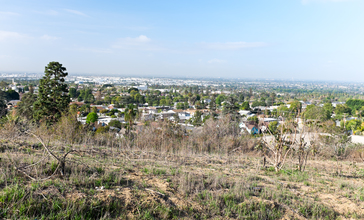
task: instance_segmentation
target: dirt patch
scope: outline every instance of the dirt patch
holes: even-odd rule
[[[70,201],[74,201],[72,202],[85,198],[86,196],[86,194],[78,192],[73,192],[75,193],[70,193],[66,194],[65,198]]]
[[[201,206],[197,203],[189,200],[184,197],[178,193],[172,188],[170,187],[170,183],[164,179],[160,179],[154,176],[150,176],[139,173],[133,173],[125,177],[133,181],[146,184],[151,190],[145,190],[151,197],[146,197],[146,201],[150,202],[153,201],[157,201],[181,208],[189,207],[193,208],[197,210],[202,210]],[[162,193],[165,196],[161,196]]]
[[[114,198],[125,199],[124,194],[116,192],[116,190],[112,189],[105,189],[103,190],[98,190],[95,196],[98,199],[104,202],[110,201],[110,198]]]
[[[323,194],[319,193],[318,196],[322,202],[323,203],[330,207],[332,207],[335,211],[344,216],[348,213],[354,213],[361,216],[364,214],[362,208],[357,206],[357,205],[348,199],[343,197],[339,197],[335,195],[329,194]]]

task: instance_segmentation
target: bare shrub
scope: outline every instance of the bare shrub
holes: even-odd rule
[[[69,113],[68,115],[64,115],[54,127],[54,133],[56,134],[56,138],[60,141],[65,144],[77,144],[82,143],[82,138],[84,137],[85,133],[83,129],[82,130],[82,125],[81,123],[77,121],[76,115]]]
[[[353,145],[349,145],[346,152],[347,156],[347,158],[351,158],[349,159],[359,162],[364,162],[364,146],[361,144],[351,144]]]
[[[17,129],[16,130],[16,125],[19,119],[17,117],[13,117],[9,115],[7,115],[5,119],[1,119],[5,121],[4,122],[1,126],[0,124],[0,138],[11,140],[12,139],[18,138],[19,136]]]
[[[296,138],[294,146],[293,151],[294,156],[297,156],[298,162],[298,163],[297,167],[299,171],[303,172],[305,169],[307,162],[309,156],[315,155],[318,151],[319,141],[318,142],[319,136],[318,130],[316,126],[309,126],[305,125],[301,128],[299,136]]]
[[[297,132],[297,126],[294,124],[287,124],[287,123],[280,126],[280,131],[273,135],[269,136],[262,136],[260,144],[259,142],[258,149],[262,152],[264,157],[274,168],[277,173],[282,168],[286,161],[287,156],[293,148],[296,142]]]

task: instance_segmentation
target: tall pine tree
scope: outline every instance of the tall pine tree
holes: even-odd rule
[[[68,75],[65,68],[60,63],[56,62],[50,62],[45,68],[45,75],[40,81],[40,82],[37,100],[34,104],[34,119],[41,122],[46,122],[47,124],[51,124],[57,121],[61,117],[62,113],[68,110],[70,99],[68,92],[67,85],[64,78]]]

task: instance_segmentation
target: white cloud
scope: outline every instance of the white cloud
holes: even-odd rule
[[[21,34],[17,32],[5,31],[1,31],[0,29],[0,41],[2,41],[14,39],[21,39],[26,38],[26,35]]]
[[[41,39],[49,41],[52,40],[57,40],[61,38],[53,36],[48,35],[44,35],[40,37],[42,38]]]
[[[124,38],[119,38],[115,44],[111,46],[114,48],[122,49],[141,50],[148,50],[152,51],[153,50],[163,50],[163,48],[157,46],[151,43],[152,41],[151,39],[144,35],[141,35],[135,38],[128,37]]]
[[[227,42],[225,43],[202,43],[202,44],[205,48],[219,50],[238,50],[248,48],[261,47],[266,46],[266,44],[262,42]]]
[[[305,5],[306,4],[310,3],[311,2],[340,2],[351,1],[349,0],[301,0],[301,3]]]
[[[144,35],[140,35],[139,37],[133,38],[126,38],[127,40],[132,41],[144,43],[149,42],[152,40]]]
[[[226,63],[226,60],[217,59],[215,58],[216,59],[212,59],[208,61],[206,62],[212,64],[215,63]]]
[[[63,9],[66,11],[73,14],[87,17],[87,15],[82,12],[76,10],[68,9]]]

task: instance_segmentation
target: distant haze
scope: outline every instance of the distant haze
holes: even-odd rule
[[[292,0],[180,1],[118,1],[89,1],[18,0],[8,1],[0,0],[0,72],[34,72],[41,73],[48,62],[57,61],[64,64],[70,74],[82,74],[128,76],[206,77],[245,78],[364,81],[364,0]]]

